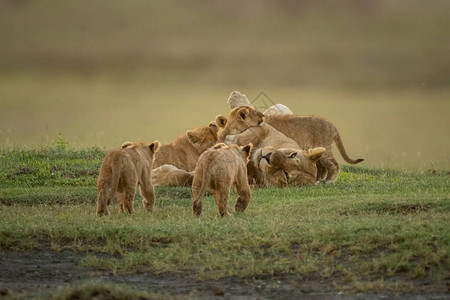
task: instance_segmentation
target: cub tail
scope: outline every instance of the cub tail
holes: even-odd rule
[[[336,135],[334,138],[334,140],[339,151],[343,159],[350,164],[357,164],[363,161],[365,160],[360,158],[355,160],[354,160],[349,157],[346,152],[342,141],[340,136],[338,132],[336,130]]]

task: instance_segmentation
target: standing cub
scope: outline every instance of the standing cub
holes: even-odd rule
[[[193,201],[193,212],[194,216],[200,216],[202,212],[202,201],[207,187],[211,190],[221,216],[230,215],[228,203],[231,187],[235,184],[238,197],[236,201],[235,208],[235,212],[242,212],[246,209],[251,198],[251,193],[248,181],[246,165],[253,145],[249,144],[241,147],[234,145],[227,146],[221,143],[203,153],[200,157],[195,169],[192,187]]]
[[[129,213],[133,213],[133,201],[135,196],[136,186],[140,184],[140,193],[143,198],[143,206],[149,211],[153,211],[155,195],[153,186],[151,182],[151,172],[154,155],[159,147],[160,143],[157,140],[149,145],[140,142],[136,143],[126,142],[122,144],[121,149],[112,150],[107,153],[102,163],[97,183],[98,194],[97,201],[97,214],[100,216],[110,214],[107,207],[115,196],[118,202],[120,211],[127,209]]]

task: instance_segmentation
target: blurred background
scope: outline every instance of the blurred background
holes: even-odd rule
[[[263,91],[266,99],[258,103],[261,110],[265,103],[283,103],[300,115],[320,115],[332,121],[339,130],[348,154],[353,158],[365,158],[364,167],[387,167],[405,170],[449,170],[450,84],[450,1],[446,0],[373,0],[325,1],[303,0],[269,0],[229,1],[207,0],[179,1],[67,0],[63,1],[1,0],[0,5],[0,148],[18,147],[31,148],[50,144],[61,135],[74,148],[97,146],[107,149],[119,147],[125,140],[136,140],[169,142],[187,130],[207,124],[219,114],[227,115],[229,111],[226,101],[231,90],[239,90],[253,100]]]

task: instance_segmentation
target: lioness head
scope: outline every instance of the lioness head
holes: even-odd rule
[[[317,169],[316,162],[326,150],[325,148],[321,147],[311,149],[307,151],[292,148],[276,149],[272,147],[265,147],[255,151],[253,155],[252,160],[259,170],[263,173],[267,183],[279,187],[296,186],[300,186],[308,184],[315,184],[317,176]]]
[[[233,135],[238,134],[243,132],[247,129],[251,127],[258,126],[262,124],[264,120],[264,115],[260,112],[250,107],[246,106],[240,106],[242,107],[237,107],[231,110],[227,120],[227,118],[221,115],[216,117],[216,123],[218,127],[223,128],[221,133],[218,138],[218,142],[223,142],[227,135]]]
[[[213,146],[217,142],[217,138],[218,128],[214,122],[212,122],[206,127],[201,127],[197,129],[186,131],[186,135],[190,143],[197,149],[199,153],[203,153],[206,150]]]

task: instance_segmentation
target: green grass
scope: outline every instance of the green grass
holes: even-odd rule
[[[0,249],[37,250],[50,247],[56,251],[63,249],[73,249],[85,255],[82,264],[119,273],[141,271],[162,272],[185,272],[203,279],[216,279],[230,276],[260,278],[282,274],[294,274],[301,278],[327,280],[363,289],[371,289],[367,282],[380,282],[399,277],[407,281],[426,279],[438,284],[448,275],[450,246],[449,226],[450,190],[448,173],[407,173],[391,170],[375,170],[352,167],[344,167],[336,184],[284,189],[259,189],[253,191],[252,200],[246,212],[227,218],[220,218],[212,198],[206,196],[203,217],[193,219],[191,211],[191,192],[189,188],[157,188],[156,212],[152,213],[143,212],[138,196],[135,202],[136,214],[118,213],[116,203],[111,206],[111,216],[99,218],[95,213],[95,174],[102,157],[102,151],[96,148],[78,151],[49,148],[37,150],[2,151],[0,202]],[[82,181],[66,176],[85,170],[90,174]],[[60,169],[52,180],[47,180],[53,166]],[[32,174],[17,172],[25,167],[34,170]],[[46,160],[41,169],[35,165]]]

